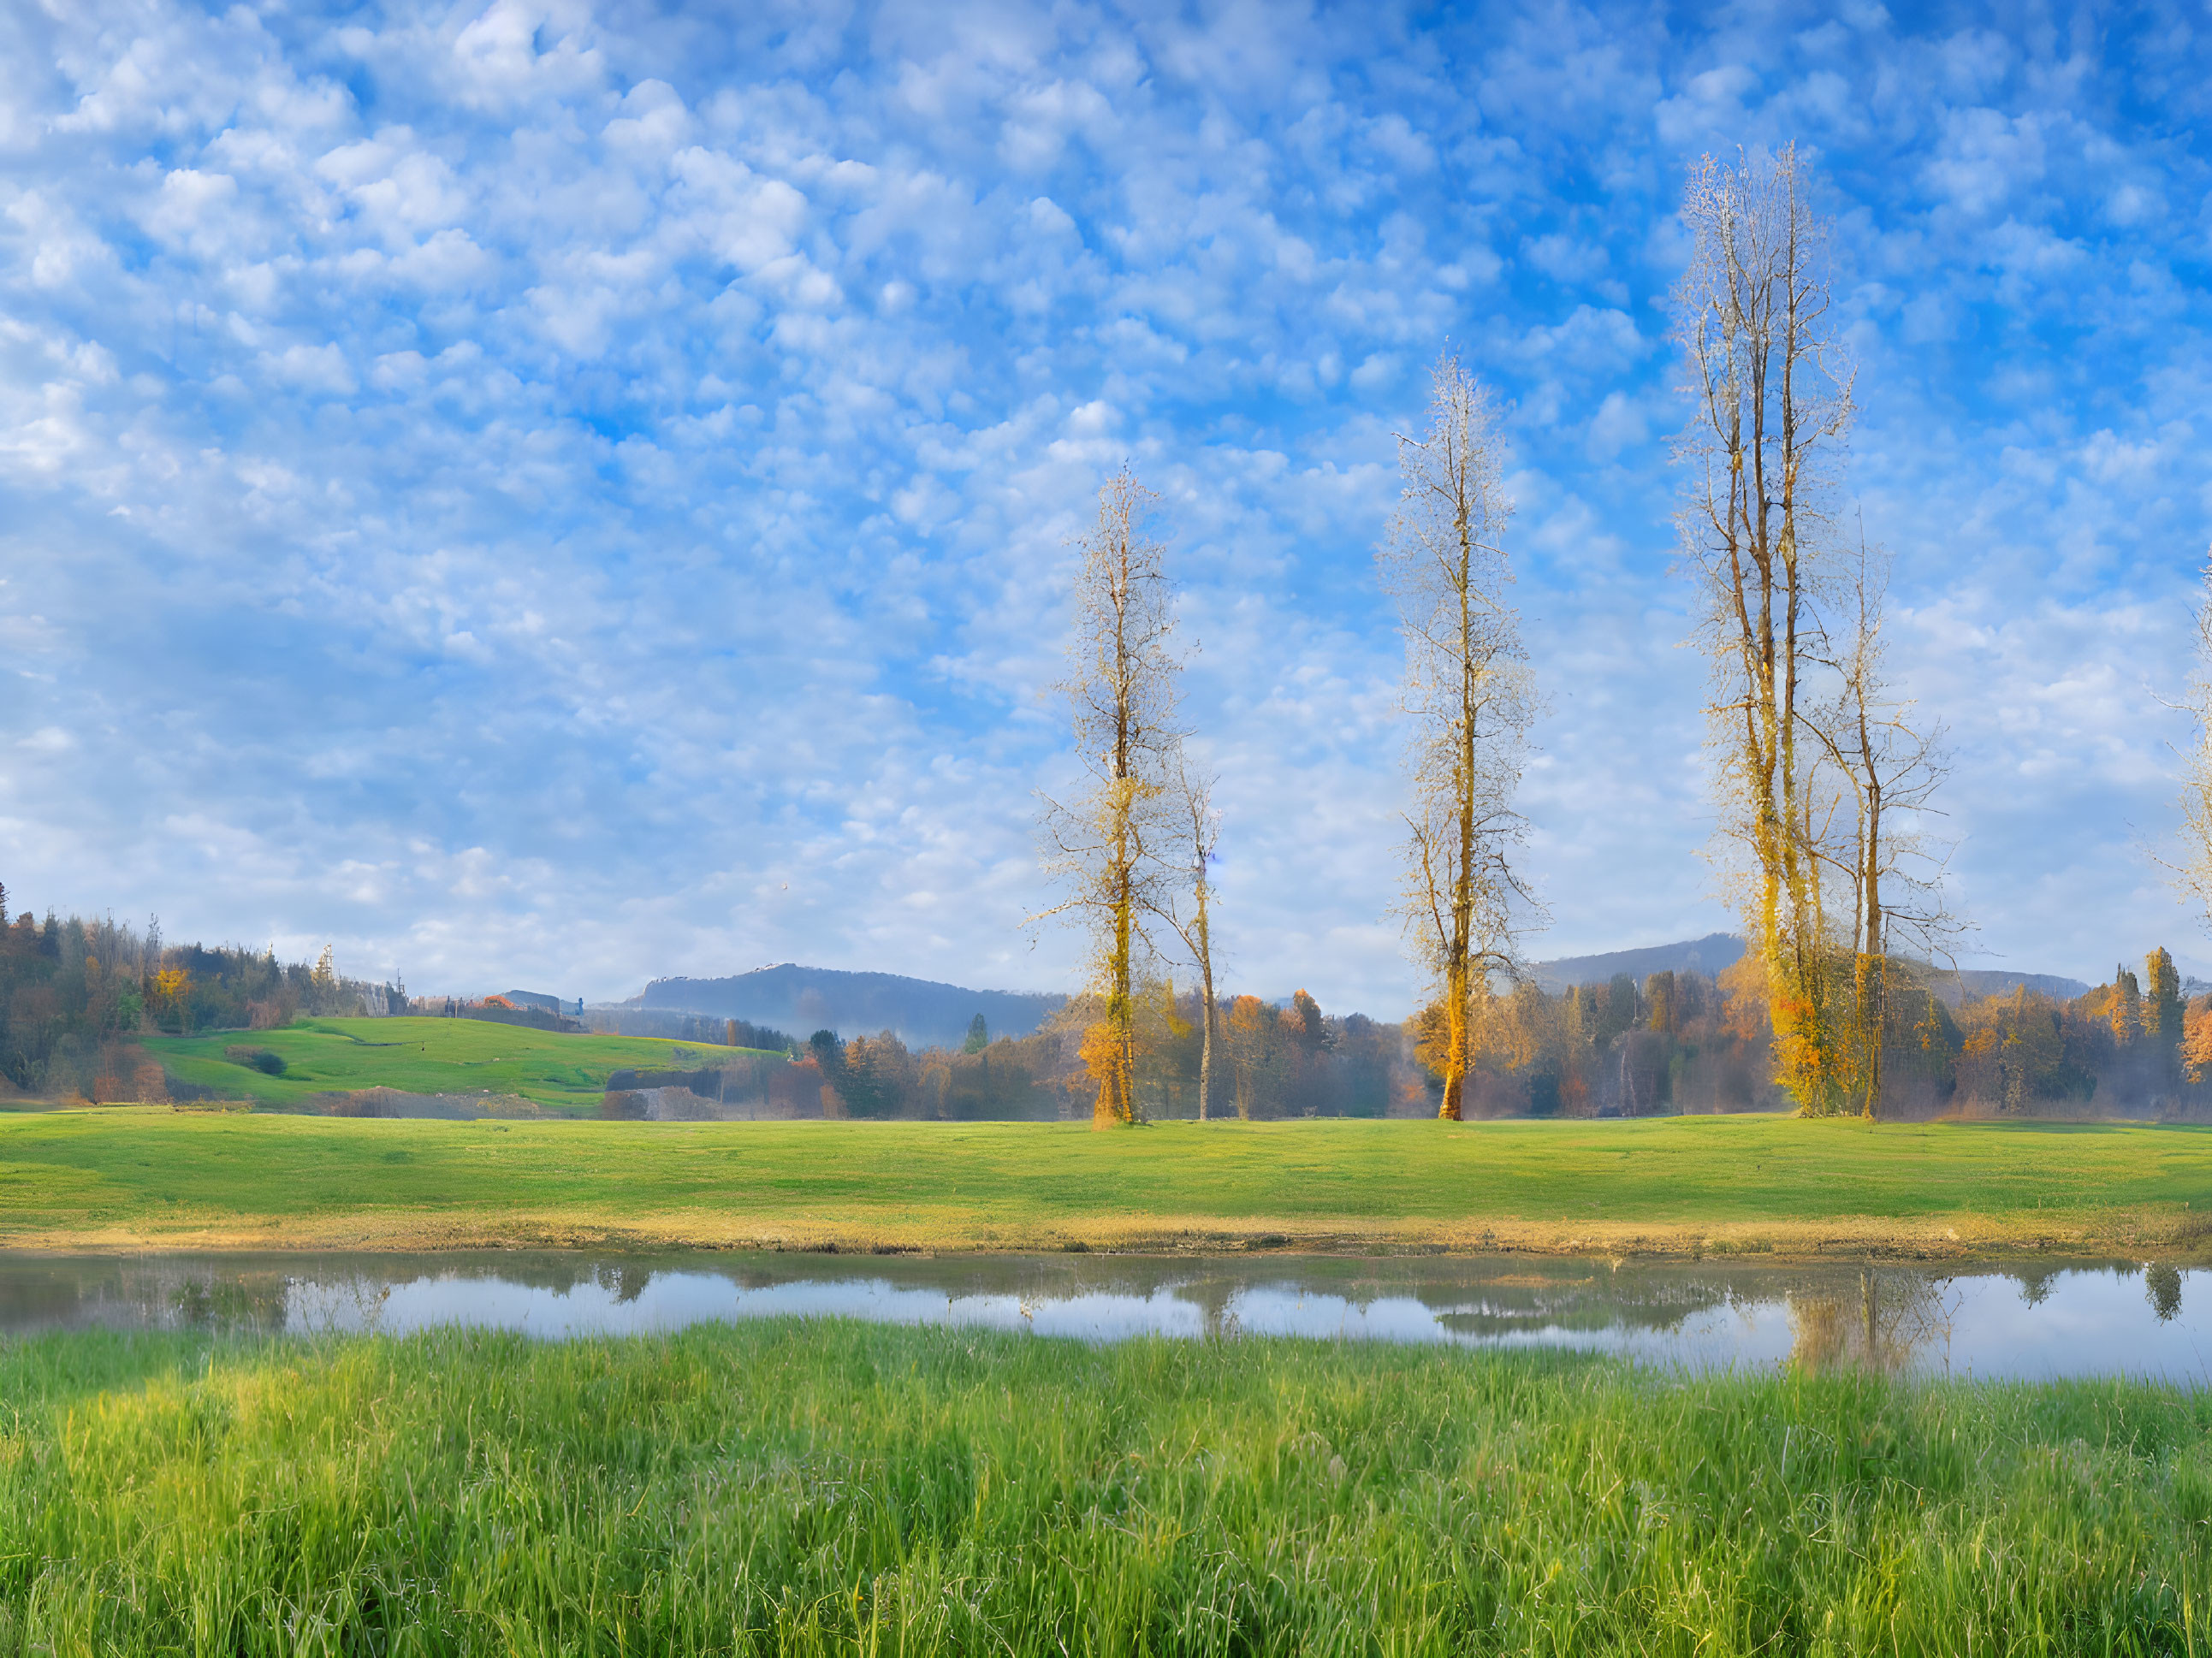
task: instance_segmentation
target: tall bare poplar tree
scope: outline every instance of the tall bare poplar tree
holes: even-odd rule
[[[1441,1020],[1442,1118],[1462,1116],[1474,1001],[1492,971],[1513,965],[1514,906],[1528,899],[1509,860],[1522,840],[1522,823],[1512,808],[1534,706],[1516,614],[1505,601],[1512,575],[1502,537],[1512,508],[1501,487],[1495,403],[1448,349],[1435,364],[1426,434],[1398,440],[1404,489],[1378,562],[1384,586],[1397,600],[1407,651],[1403,704],[1414,726],[1407,752],[1413,783],[1403,915],[1418,957],[1436,977]]]
[[[1833,634],[1838,636],[1834,695],[1808,722],[1830,769],[1815,773],[1814,813],[1827,831],[1812,844],[1851,895],[1851,983],[1849,1009],[1838,1011],[1837,1082],[1867,1116],[1877,1114],[1885,1083],[1885,1049],[1893,1020],[1893,993],[1900,970],[1891,958],[1899,948],[1922,961],[1948,960],[1965,924],[1950,910],[1942,883],[1948,848],[1932,841],[1920,825],[1949,768],[1940,726],[1918,721],[1912,702],[1895,695],[1887,677],[1885,628],[1887,559],[1862,543],[1847,574]],[[1822,786],[1841,810],[1830,812]]]
[[[1681,521],[1686,553],[1704,593],[1702,634],[1714,665],[1710,717],[1722,799],[1722,829],[1740,855],[1747,932],[1766,969],[1782,1078],[1807,1109],[1835,1109],[1839,1059],[1818,841],[1829,830],[1809,774],[1820,755],[1808,731],[1808,677],[1822,646],[1818,604],[1833,540],[1821,508],[1852,414],[1852,374],[1834,333],[1825,264],[1826,230],[1807,201],[1807,182],[1793,147],[1723,167],[1709,156],[1691,178],[1681,215],[1694,240],[1694,255],[1676,295],[1676,333],[1686,355],[1694,415],[1680,448],[1697,482]]]
[[[1182,872],[1188,883],[1191,902],[1185,908],[1176,884],[1168,886],[1159,914],[1181,939],[1200,976],[1202,1020],[1198,1094],[1198,1116],[1202,1122],[1210,1117],[1212,1062],[1218,1022],[1214,977],[1214,953],[1211,930],[1212,892],[1210,869],[1218,835],[1218,818],[1212,805],[1212,776],[1191,768],[1187,754],[1177,751],[1171,800],[1182,856],[1188,860]]]
[[[1046,914],[1077,918],[1090,935],[1092,982],[1103,1011],[1085,1034],[1082,1054],[1097,1086],[1094,1127],[1133,1121],[1136,1060],[1134,973],[1146,947],[1145,922],[1163,908],[1164,856],[1174,832],[1170,786],[1179,754],[1177,663],[1167,647],[1172,628],[1172,598],[1158,545],[1145,533],[1152,496],[1126,467],[1101,489],[1097,525],[1082,541],[1074,592],[1071,675],[1063,688],[1069,700],[1075,746],[1091,780],[1083,797],[1064,805],[1047,799],[1042,823],[1047,870],[1067,885],[1070,896]]]

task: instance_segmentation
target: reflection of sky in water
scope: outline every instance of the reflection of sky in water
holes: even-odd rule
[[[697,1323],[810,1315],[908,1325],[945,1325],[1109,1341],[1148,1333],[1182,1339],[1245,1335],[1501,1348],[1572,1348],[1697,1370],[1796,1362],[1984,1377],[2143,1375],[2212,1386],[2212,1270],[2014,1266],[1954,1274],[1900,1266],[1639,1264],[1494,1257],[1362,1262],[1328,1259],[957,1258],[866,1262],[817,1257],[420,1256],[39,1258],[0,1254],[0,1334],[70,1327],[221,1327],[403,1333],[447,1326],[495,1327],[545,1339],[676,1331]]]
[[[561,1291],[489,1278],[418,1278],[365,1298],[355,1284],[295,1281],[289,1286],[285,1321],[289,1328],[404,1333],[441,1325],[486,1325],[548,1338],[669,1332],[697,1323],[787,1316],[834,1316],[895,1324],[947,1324],[1109,1341],[1150,1333],[1190,1338],[1204,1333],[1202,1309],[1164,1286],[1146,1296],[1096,1292],[1051,1298],[1011,1294],[966,1294],[899,1287],[880,1279],[800,1280],[747,1289],[717,1273],[664,1271],[627,1300],[614,1287],[586,1279]]]
[[[1870,1345],[1893,1367],[1923,1374],[2035,1378],[2123,1373],[2198,1382],[2212,1380],[2212,1272],[2180,1272],[2181,1312],[2161,1321],[2146,1297],[2143,1277],[2098,1269],[2054,1273],[2034,1304],[2014,1278],[1995,1274],[1942,1279],[1877,1272],[1870,1302],[1864,1284],[1831,1273],[1816,1291],[1781,1287],[1770,1297],[1735,1295],[1660,1323],[1589,1318],[1602,1289],[1583,1300],[1571,1325],[1519,1299],[1501,1305],[1475,1293],[1352,1297],[1277,1279],[1226,1284],[1164,1282],[1146,1294],[1087,1290],[1062,1293],[972,1292],[902,1286],[878,1278],[800,1279],[749,1288],[711,1271],[656,1271],[641,1286],[584,1279],[560,1291],[484,1276],[422,1276],[382,1286],[356,1280],[293,1280],[286,1289],[285,1324],[293,1329],[412,1331],[442,1325],[486,1325],[548,1338],[674,1331],[696,1323],[791,1315],[836,1316],[902,1325],[943,1324],[1109,1341],[1150,1333],[1180,1338],[1236,1334],[1509,1348],[1567,1347],[1695,1369],[1773,1365],[1800,1353],[1802,1328],[1826,1313],[1841,1362],[1862,1362]]]

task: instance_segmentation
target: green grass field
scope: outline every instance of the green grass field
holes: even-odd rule
[[[1249,1340],[1092,1347],[998,1334],[784,1321],[626,1340],[544,1344],[488,1333],[244,1343],[87,1333],[0,1344],[0,1654],[2202,1654],[2212,1651],[2212,1397],[2132,1384],[1903,1386],[1860,1376],[1778,1373],[1686,1380],[1574,1357]]]
[[[562,1114],[588,1114],[597,1110],[609,1073],[622,1068],[689,1068],[723,1061],[740,1051],[718,1046],[592,1034],[559,1034],[471,1019],[408,1018],[303,1020],[282,1029],[147,1039],[145,1048],[179,1080],[238,1098],[289,1106],[318,1093],[381,1087],[422,1094],[490,1093],[520,1096]],[[283,1058],[286,1072],[276,1077],[223,1057],[227,1047],[264,1048]]]
[[[1530,1248],[1594,1252],[1900,1251],[1930,1254],[2038,1247],[2190,1254],[2212,1242],[2212,1129],[2134,1125],[1884,1125],[1762,1117],[1466,1124],[1330,1120],[1267,1124],[1173,1123],[1100,1135],[1079,1125],[817,1122],[671,1124],[617,1122],[368,1121],[132,1107],[0,1116],[0,1247],[437,1247],[611,1242],[676,1246],[1049,1248],[1066,1246],[1216,1248],[1262,1240],[1322,1249]]]

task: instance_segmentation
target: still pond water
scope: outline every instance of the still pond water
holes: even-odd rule
[[[1999,1267],[1656,1265],[1519,1257],[1360,1260],[1276,1255],[1224,1260],[1109,1256],[879,1258],[809,1255],[507,1254],[69,1257],[0,1255],[0,1337],[83,1327],[404,1333],[440,1326],[485,1326],[550,1339],[672,1331],[699,1323],[799,1315],[979,1327],[1107,1341],[1149,1333],[1192,1339],[1259,1335],[1504,1347],[1570,1346],[1687,1368],[1849,1363],[1917,1375],[2036,1378],[2129,1374],[2212,1387],[2212,1271],[2156,1264],[2019,1262]]]

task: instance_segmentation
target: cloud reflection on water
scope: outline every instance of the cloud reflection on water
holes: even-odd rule
[[[1277,1257],[1254,1261],[1106,1257],[859,1260],[805,1256],[621,1257],[552,1254],[0,1260],[0,1333],[83,1327],[406,1333],[461,1325],[508,1329],[545,1339],[675,1332],[697,1324],[805,1315],[989,1329],[1103,1342],[1152,1335],[1182,1339],[1273,1337],[1492,1348],[1564,1347],[1697,1370],[1791,1363],[1808,1369],[1871,1368],[1886,1373],[2033,1377],[2141,1373],[2199,1384],[2212,1377],[2211,1272],[2141,1263],[1941,1272],[1893,1266],[1651,1265],[1513,1259],[1379,1260]]]

